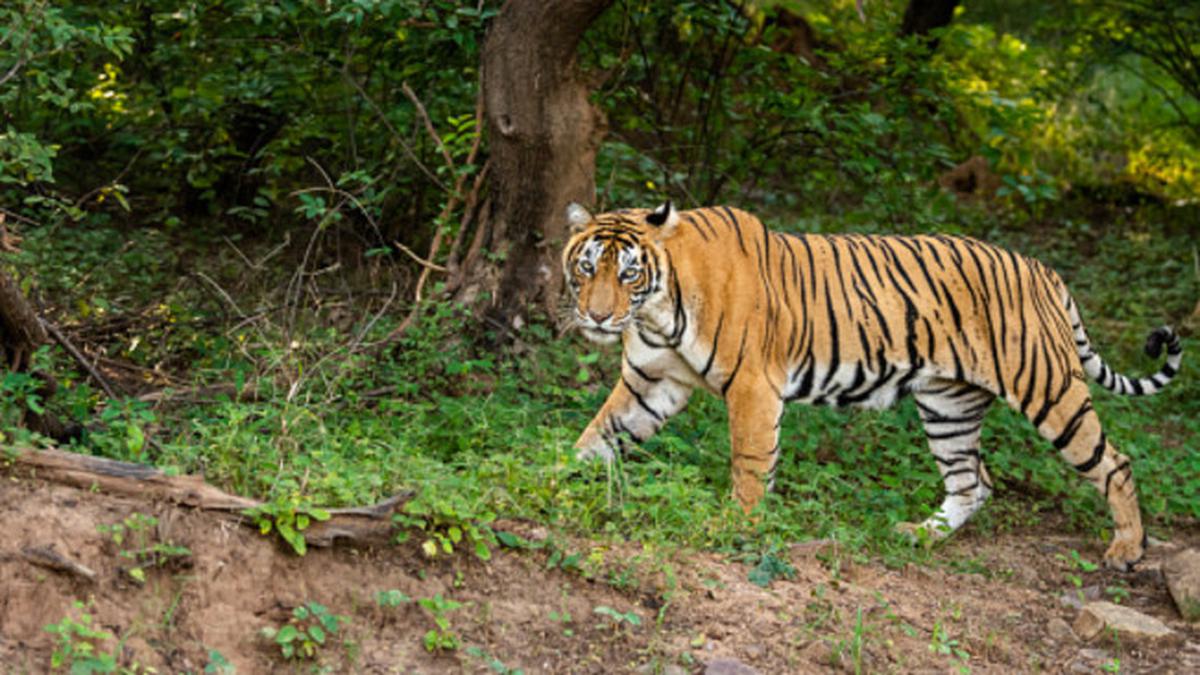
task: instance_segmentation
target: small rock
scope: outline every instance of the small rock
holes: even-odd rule
[[[758,670],[736,659],[715,659],[707,664],[703,675],[760,675]]]
[[[1049,620],[1046,627],[1046,634],[1056,642],[1065,643],[1073,643],[1077,641],[1077,637],[1069,624],[1061,618],[1055,617]]]
[[[1142,640],[1158,640],[1176,637],[1177,633],[1169,628],[1159,620],[1132,609],[1104,601],[1086,603],[1074,623],[1074,632],[1085,641],[1115,631],[1122,642]]]
[[[1102,665],[1110,660],[1109,654],[1106,651],[1098,649],[1089,649],[1085,648],[1080,650],[1072,660],[1068,669],[1070,673],[1091,674],[1096,673]]]
[[[1190,622],[1200,621],[1200,551],[1193,549],[1186,549],[1170,557],[1163,566],[1163,574],[1166,578],[1168,588],[1177,608],[1184,619]]]

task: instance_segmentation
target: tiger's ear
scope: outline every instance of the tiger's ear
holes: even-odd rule
[[[570,230],[573,234],[582,230],[593,220],[592,215],[588,212],[586,208],[575,202],[570,202],[566,209],[566,216]]]
[[[671,200],[668,200],[646,216],[646,221],[650,224],[658,227],[657,235],[659,239],[665,239],[671,235],[679,223],[679,215]]]

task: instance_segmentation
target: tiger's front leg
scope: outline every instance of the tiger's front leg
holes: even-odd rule
[[[637,369],[625,359],[620,378],[601,409],[575,443],[577,460],[589,460],[599,458],[611,463],[618,451],[623,451],[627,442],[640,443],[654,434],[669,418],[685,407],[691,392],[691,387],[669,377],[652,375],[648,371]]]
[[[745,376],[745,380],[736,380],[725,395],[731,438],[732,487],[734,497],[748,515],[773,485],[779,454],[779,425],[784,403],[767,382]]]

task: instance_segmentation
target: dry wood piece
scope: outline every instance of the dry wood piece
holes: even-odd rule
[[[91,582],[95,582],[97,573],[86,566],[72,560],[57,552],[52,545],[40,547],[26,547],[21,552],[21,557],[32,564],[42,567],[71,574]]]
[[[242,515],[245,510],[261,506],[261,501],[230,494],[204,482],[203,475],[168,475],[152,467],[51,449],[39,450],[19,450],[10,464],[0,466],[9,472],[24,470],[39,479],[68,484],[82,488],[168,501],[188,507],[225,514],[248,526],[256,526],[255,522]],[[309,546],[328,547],[339,539],[354,543],[363,543],[387,538],[393,531],[391,515],[412,496],[413,492],[401,492],[372,506],[326,509],[331,516],[328,520],[314,522],[302,532]]]

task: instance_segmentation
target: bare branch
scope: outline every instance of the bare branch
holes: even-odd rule
[[[105,392],[111,400],[119,398],[112,387],[94,366],[57,326],[45,319],[40,319],[41,325],[48,334],[65,349]]]
[[[436,264],[428,260],[423,259],[420,257],[408,247],[398,241],[394,241],[393,245],[409,256],[413,260],[426,269],[442,273],[445,273],[449,271],[446,267]]]
[[[448,149],[439,136],[423,104],[409,86],[407,82],[403,82],[401,89],[414,105],[419,115],[423,122],[427,132],[441,152],[444,160],[449,171],[453,175],[455,169],[455,165],[452,157]]]

